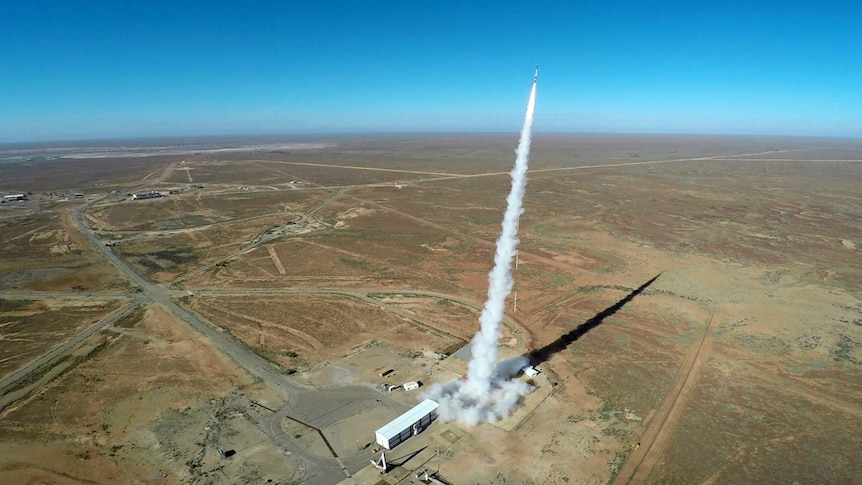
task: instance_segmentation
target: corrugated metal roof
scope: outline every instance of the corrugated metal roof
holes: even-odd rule
[[[418,421],[423,417],[436,410],[439,404],[433,400],[425,399],[425,400],[379,429],[378,428],[377,433],[385,437],[389,440],[397,436],[403,431]]]

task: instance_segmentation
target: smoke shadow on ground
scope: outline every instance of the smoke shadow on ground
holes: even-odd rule
[[[560,336],[556,340],[541,348],[533,350],[526,355],[532,365],[537,365],[546,362],[553,355],[564,350],[571,344],[604,322],[604,320],[618,311],[646,289],[660,277],[662,272],[655,276],[637,288],[613,305],[603,310],[585,322],[568,332]]]

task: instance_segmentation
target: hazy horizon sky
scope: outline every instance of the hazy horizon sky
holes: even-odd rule
[[[5,1],[0,8],[0,143],[124,137],[343,132],[478,131],[519,131],[535,65],[540,63],[535,132],[702,133],[862,137],[862,2],[565,2],[441,2],[350,2],[344,1],[212,2]]]

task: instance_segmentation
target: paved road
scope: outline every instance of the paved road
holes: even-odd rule
[[[14,371],[0,380],[0,396],[4,395],[20,380],[26,377],[43,366],[61,357],[95,333],[113,324],[120,319],[128,314],[140,305],[142,300],[136,297],[133,301],[116,310],[106,317],[52,349],[26,365]],[[5,407],[0,401],[0,410]]]
[[[349,386],[331,390],[306,390],[290,381],[280,370],[245,346],[231,338],[218,328],[204,321],[195,314],[177,305],[171,298],[188,295],[187,291],[171,289],[145,279],[100,240],[81,220],[81,213],[91,204],[84,204],[76,210],[72,219],[76,227],[98,251],[140,289],[135,300],[137,304],[149,303],[159,305],[210,339],[218,349],[234,360],[236,364],[284,394],[287,400],[283,408],[260,423],[261,429],[281,447],[293,453],[305,463],[307,479],[302,483],[315,484],[332,484],[363,467],[370,455],[367,451],[344,456],[321,457],[308,450],[284,432],[282,421],[288,417],[320,430],[345,418],[382,403],[388,407],[405,411],[407,407],[370,388],[357,386]]]
[[[321,436],[321,442],[325,439],[327,427],[370,408],[382,405],[398,413],[403,413],[408,407],[370,388],[357,386],[348,386],[330,389],[297,392],[291,399],[291,404],[263,419],[259,425],[260,429],[275,442],[279,443],[296,457],[302,459],[311,472],[306,474],[307,479],[303,484],[329,484],[336,483],[364,468],[372,457],[371,448],[346,454],[338,453],[339,444],[333,444],[329,456],[319,456],[302,447],[286,432],[282,424],[287,419],[297,421],[311,428]],[[369,442],[372,436],[370,430],[360,441]],[[313,410],[313,416],[296,409]]]
[[[160,284],[150,282],[137,273],[110,248],[105,246],[94,233],[81,220],[81,214],[89,204],[85,204],[77,209],[72,220],[76,227],[99,252],[141,290],[139,297],[144,301],[161,305],[164,309],[181,319],[212,340],[218,348],[227,354],[250,373],[271,383],[289,393],[295,390],[294,386],[287,382],[279,371],[275,370],[269,362],[256,355],[253,351],[226,336],[219,329],[204,322],[194,314],[178,306],[172,299],[177,293]]]
[[[175,304],[171,298],[187,294],[146,280],[99,239],[81,220],[83,211],[101,199],[96,199],[78,207],[74,212],[72,222],[94,248],[116,267],[130,281],[140,289],[132,302],[30,364],[0,381],[0,389],[15,382],[24,375],[66,351],[93,333],[111,324],[140,304],[158,304],[206,336],[222,351],[250,373],[286,395],[287,401],[284,408],[261,422],[261,427],[267,435],[284,448],[293,452],[306,463],[306,483],[334,483],[344,476],[346,471],[353,471],[364,465],[367,453],[357,453],[347,457],[320,457],[304,448],[284,432],[282,422],[287,416],[319,429],[387,400],[386,406],[401,406],[382,394],[368,388],[354,386],[325,391],[312,391],[303,389],[293,383],[270,363],[197,316]],[[369,295],[403,293],[449,299],[476,308],[481,308],[476,302],[450,295],[410,290],[400,291],[370,289],[366,291],[323,289],[295,289],[277,293],[324,293],[351,296],[387,308],[435,331],[441,332],[418,317],[392,305],[388,305]],[[682,162],[730,158],[734,156],[717,156],[671,160],[660,160],[539,170],[550,171],[582,170],[595,168]],[[431,178],[410,183],[425,181],[458,178],[470,178],[503,175],[509,172],[495,172],[469,175],[427,173]],[[316,212],[344,194],[347,186],[304,216],[306,220]],[[386,206],[386,209],[426,224],[437,225]],[[159,180],[163,180],[175,168],[173,164],[160,174]],[[525,328],[509,319],[508,324],[527,333]],[[202,295],[226,295],[230,292],[199,292]],[[742,153],[736,157],[755,155]],[[241,294],[253,294],[251,290]],[[553,260],[545,262],[560,264]]]

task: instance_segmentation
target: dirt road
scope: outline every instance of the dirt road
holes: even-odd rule
[[[687,404],[702,369],[708,359],[713,340],[712,327],[716,312],[714,308],[701,338],[689,347],[666,397],[650,421],[640,440],[640,446],[634,450],[617,475],[614,484],[619,485],[644,483],[655,465],[661,457],[669,438],[673,433]]]
[[[0,380],[0,412],[12,402],[24,397],[11,392],[19,382],[45,366],[57,361],[94,334],[111,325],[130,313],[141,304],[142,299],[136,298],[130,302],[94,324],[63,342],[44,354],[6,376]]]

